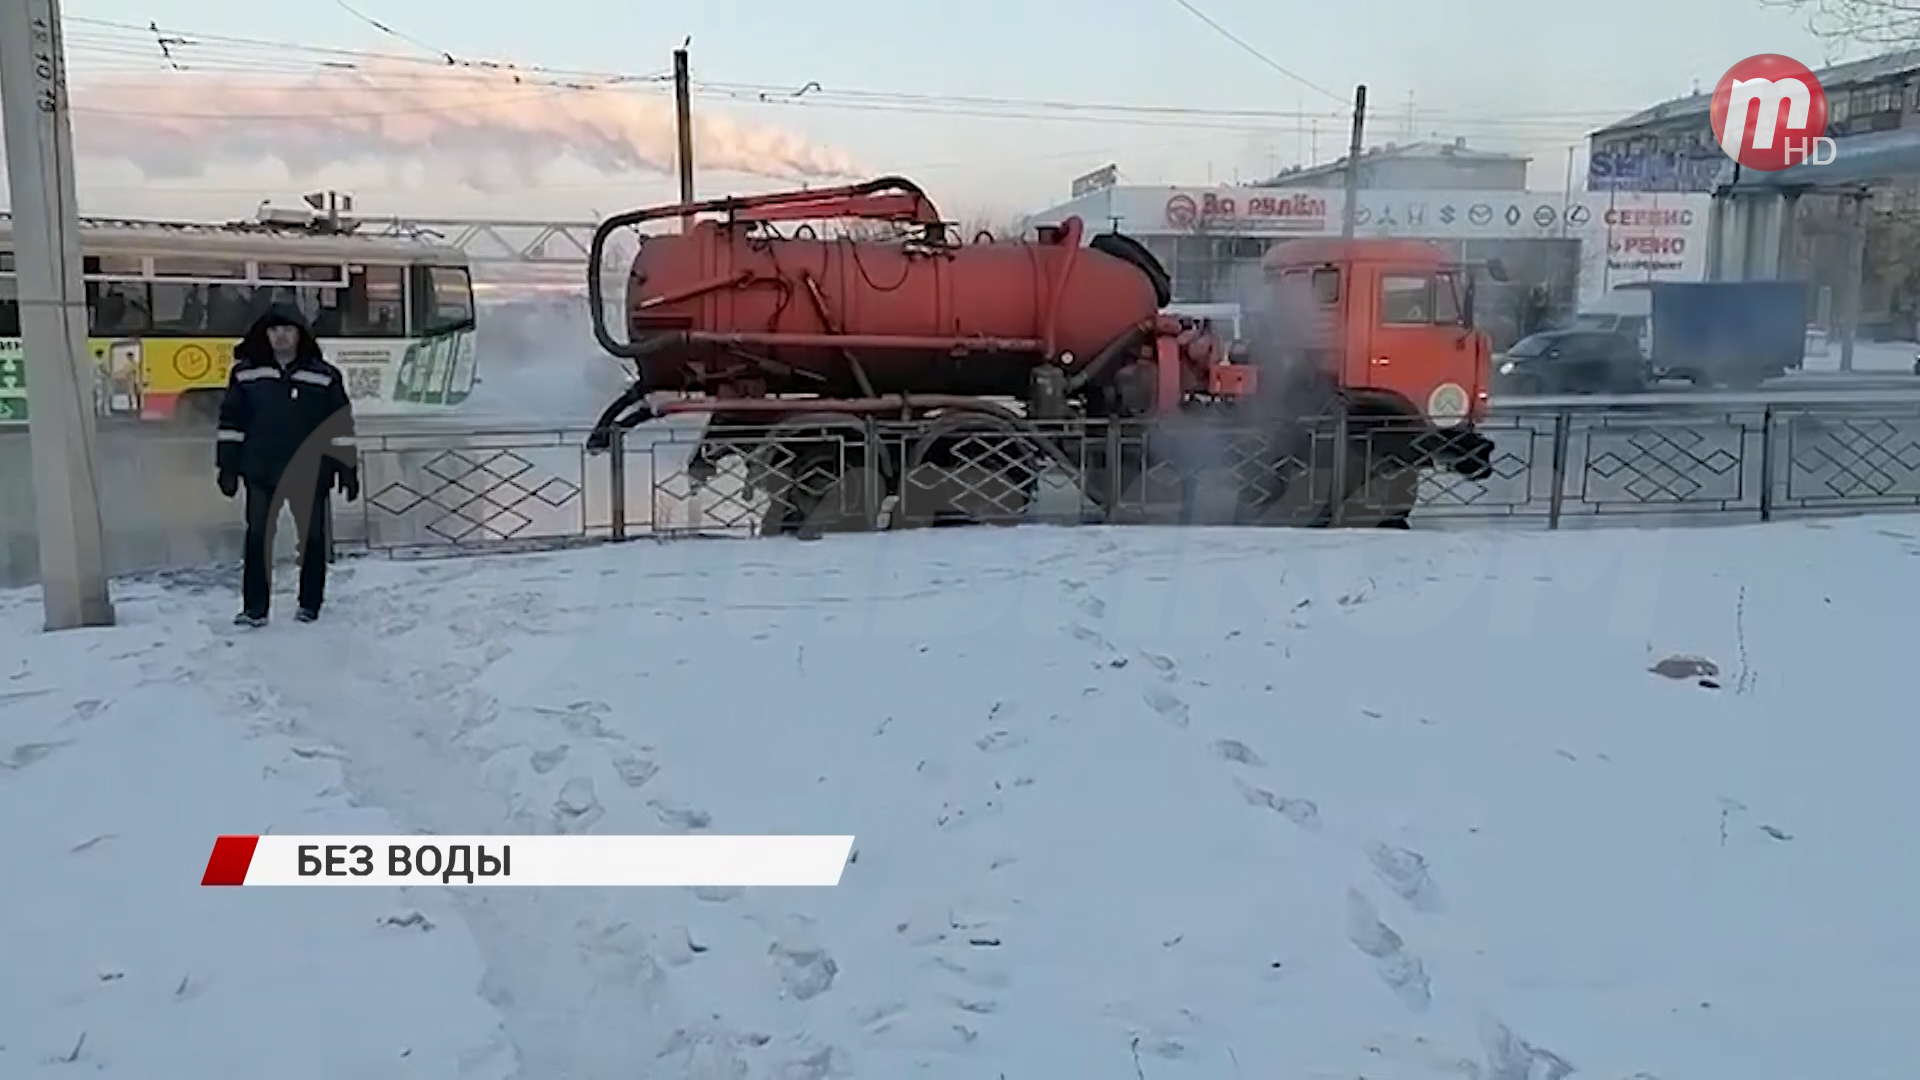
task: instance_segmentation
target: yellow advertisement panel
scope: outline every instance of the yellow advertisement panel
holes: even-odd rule
[[[212,405],[227,382],[237,338],[93,338],[87,344],[97,365],[96,406],[104,416],[161,420],[175,417],[185,400],[187,410]],[[476,341],[470,329],[420,339],[322,340],[322,350],[342,372],[356,407],[375,413],[414,408],[458,405],[472,392],[476,371]],[[25,421],[28,417],[26,386],[27,366],[19,338],[0,338],[0,423]]]

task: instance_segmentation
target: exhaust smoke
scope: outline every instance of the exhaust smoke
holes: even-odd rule
[[[1215,291],[1223,300],[1241,307],[1242,329],[1235,360],[1256,367],[1258,392],[1227,415],[1169,417],[1155,421],[1150,436],[1159,456],[1186,478],[1182,500],[1185,523],[1270,523],[1294,512],[1294,504],[1306,497],[1310,480],[1307,476],[1289,477],[1300,468],[1325,469],[1326,449],[1314,446],[1320,419],[1335,403],[1322,367],[1335,345],[1333,322],[1314,299],[1311,282],[1304,276],[1284,282],[1267,278],[1259,264],[1240,265]]]
[[[296,78],[184,72],[93,80],[73,90],[76,153],[132,163],[149,179],[195,179],[237,165],[276,160],[295,175],[311,175],[326,167],[370,163],[395,168],[415,164],[436,173],[452,168],[460,181],[481,192],[538,185],[542,169],[556,160],[572,159],[600,173],[674,172],[676,139],[673,104],[638,87],[575,87],[529,81],[509,73],[455,72],[389,63]],[[860,174],[851,157],[790,132],[709,114],[695,118],[694,157],[700,169],[790,180],[843,178]]]

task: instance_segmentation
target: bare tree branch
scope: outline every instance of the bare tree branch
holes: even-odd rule
[[[1920,0],[1761,0],[1763,6],[1794,11],[1803,14],[1812,33],[1829,43],[1854,43],[1884,46],[1911,47],[1920,46]]]

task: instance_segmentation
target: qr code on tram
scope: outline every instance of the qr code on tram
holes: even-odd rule
[[[376,399],[381,396],[382,384],[382,373],[379,367],[350,367],[344,370],[349,398],[353,400]]]

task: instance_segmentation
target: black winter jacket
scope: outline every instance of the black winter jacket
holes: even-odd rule
[[[352,407],[340,371],[325,360],[308,323],[297,310],[278,305],[260,316],[234,351],[234,362],[218,418],[217,471],[238,475],[254,485],[276,486],[291,471],[312,474],[317,482],[330,484],[337,475],[357,473]],[[268,327],[289,324],[300,331],[295,359],[283,369],[276,360],[267,338]]]

